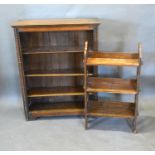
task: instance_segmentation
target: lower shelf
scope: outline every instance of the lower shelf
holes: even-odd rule
[[[135,104],[134,103],[120,102],[114,102],[110,101],[112,102],[107,101],[103,102],[105,101],[89,101],[88,106],[88,116],[92,116],[103,117],[101,116],[110,117],[114,117],[129,118],[134,117]]]
[[[77,115],[83,115],[84,113],[84,103],[82,102],[65,102],[61,103],[57,102],[59,103],[32,103],[29,109],[30,111],[31,118],[32,117],[34,118],[39,117],[54,116]]]

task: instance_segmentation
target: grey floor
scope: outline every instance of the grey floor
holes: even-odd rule
[[[155,150],[155,112],[154,114],[155,105],[152,99],[150,103],[149,97],[142,100],[140,104],[140,115],[138,121],[138,134],[133,134],[130,129],[126,121],[123,119],[102,118],[94,120],[94,121],[91,125],[91,129],[84,131],[84,122],[83,118],[78,117],[54,118],[41,119],[36,121],[25,121],[23,111],[22,104],[20,100],[12,100],[8,103],[2,100],[0,106],[0,150]]]

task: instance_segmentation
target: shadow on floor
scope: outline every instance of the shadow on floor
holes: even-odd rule
[[[155,132],[155,116],[140,116],[138,122],[138,132],[141,133],[151,133]]]
[[[132,134],[132,130],[130,125],[128,121],[126,120],[128,119],[116,118],[93,118],[89,119],[89,128],[87,129],[92,130],[103,130],[112,131],[116,131],[131,132]],[[155,115],[154,117],[152,116],[139,116],[138,120],[137,121],[137,129],[138,133],[146,133],[155,132]]]
[[[121,131],[125,132],[132,133],[132,130],[131,125],[127,119],[119,118],[101,117],[95,118],[91,118],[90,116],[89,121],[88,130],[95,130],[112,131]],[[137,129],[138,133],[150,133],[155,132],[155,116],[139,116],[137,122]],[[41,121],[50,120],[55,119],[53,120],[58,120],[58,121],[62,119],[69,120],[69,119],[77,121],[78,119],[78,122],[76,122],[84,128],[84,123],[85,121],[83,116],[66,117],[68,116],[65,117],[51,117],[39,118],[35,120],[37,121]]]
[[[114,118],[103,117],[99,118],[93,118],[89,119],[88,131],[89,130],[100,130],[115,131],[121,131],[128,132],[132,132],[131,128],[130,128],[129,124],[126,119],[118,118]]]

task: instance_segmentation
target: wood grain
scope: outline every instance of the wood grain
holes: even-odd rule
[[[21,47],[17,46],[17,54],[20,55],[19,68],[22,63],[22,68],[20,68],[21,81],[25,81],[25,84],[21,83],[22,90],[24,93],[24,101],[25,113],[28,120],[32,119],[38,116],[49,116],[78,115],[76,114],[83,115],[84,109],[84,105],[79,108],[77,102],[84,103],[84,91],[83,87],[84,77],[83,54],[84,42],[87,40],[89,43],[89,50],[96,50],[97,44],[97,29],[100,21],[96,19],[48,19],[46,20],[28,20],[18,21],[12,24],[12,26],[16,31],[16,35],[18,32],[18,39],[15,40],[18,44],[20,41],[20,46]],[[93,67],[90,67],[91,73],[88,75],[92,75],[93,71]],[[57,103],[57,105],[53,107],[53,103]],[[48,105],[45,109],[46,102]],[[39,105],[39,110],[37,105]],[[55,108],[60,107],[62,108]]]
[[[135,105],[134,103],[122,102],[106,101],[94,101],[90,100],[88,104],[88,114],[89,116],[106,117],[115,117],[128,118],[132,118],[134,117],[134,113]]]
[[[44,19],[38,20],[39,19],[27,20],[20,20],[15,22],[10,26],[14,27],[18,27],[33,26],[54,26],[67,25],[65,26],[72,25],[84,25],[89,24],[87,25],[94,24],[99,24],[102,22],[99,19],[95,18],[86,18],[88,19],[83,18],[79,19],[81,18],[77,18],[71,19],[73,18],[68,18],[64,19],[64,18],[62,19],[46,19],[42,20]]]
[[[61,116],[78,115],[83,115],[84,113],[84,106],[83,102],[59,102],[49,103],[45,102],[47,103],[35,103],[31,104],[30,109],[30,115],[34,118],[39,117],[56,116]]]
[[[99,65],[116,66],[139,66],[140,62],[139,60],[139,56],[138,53],[122,53],[114,52],[116,53],[108,52],[89,52],[88,55],[88,59],[87,57],[86,64],[89,65]]]
[[[128,94],[135,94],[137,93],[136,80],[134,79],[129,79],[113,78],[105,78],[93,77],[89,77],[88,79],[87,88],[87,92],[104,92],[111,93]]]
[[[41,97],[56,96],[73,96],[80,95],[84,95],[83,88],[77,87],[73,88],[75,87],[69,87],[65,86],[67,87],[61,87],[45,88],[35,88],[28,90],[28,97]]]

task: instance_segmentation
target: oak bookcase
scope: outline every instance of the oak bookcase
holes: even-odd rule
[[[98,40],[97,32],[98,26],[101,22],[97,19],[49,19],[47,20],[21,20],[11,24],[14,29],[17,51],[19,69],[21,86],[22,93],[25,113],[26,119],[29,120],[34,119],[39,117],[56,116],[79,115],[84,115],[84,91],[83,87],[84,77],[84,69],[83,65],[84,51],[84,44],[86,40],[89,41],[89,50],[97,50],[97,38]],[[92,73],[96,71],[93,67],[90,69]]]
[[[141,56],[141,45],[139,42],[138,47],[138,51],[136,52],[127,52],[129,53],[121,52],[114,52],[96,51],[92,51],[88,49],[88,43],[86,40],[85,44],[84,57],[84,72],[85,76],[84,80],[85,100],[85,127],[87,130],[88,126],[88,117],[92,116],[93,117],[114,117],[131,119],[131,123],[133,131],[133,132],[137,132],[136,127],[136,121],[138,114],[138,101],[140,77],[141,63],[142,65]],[[106,75],[103,76],[94,74],[95,75],[89,75],[89,67],[91,66],[112,66],[127,67],[125,66],[132,67],[136,67],[136,74],[135,78],[128,78],[124,79],[124,78],[105,77]],[[101,92],[105,93],[124,94],[129,94],[134,95],[134,102],[123,102],[113,101],[113,99],[109,100],[108,101],[96,98],[97,99],[91,99],[90,96],[94,93],[99,93]]]
[[[68,116],[81,115],[85,116],[85,129],[88,125],[88,117],[115,117],[131,119],[133,130],[136,133],[136,121],[138,114],[138,104],[139,86],[140,70],[142,62],[141,61],[141,45],[138,46],[138,52],[132,53],[112,52],[98,51],[98,25],[102,22],[97,19],[49,19],[47,20],[23,20],[15,22],[12,26],[14,29],[17,51],[18,62],[23,100],[26,119],[30,120],[41,117],[54,116]],[[124,66],[135,67],[137,68],[136,78],[132,79],[114,78],[100,77],[97,70],[97,66],[113,66],[126,67]],[[98,95],[96,95],[101,92],[119,94],[129,94],[134,95],[134,102],[103,101],[98,99]]]

